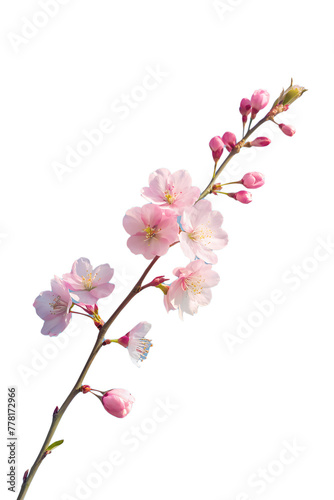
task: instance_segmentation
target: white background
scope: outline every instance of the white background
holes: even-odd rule
[[[128,388],[137,399],[130,416],[123,420],[114,419],[91,394],[78,396],[69,408],[54,437],[66,442],[44,460],[26,497],[36,500],[185,498],[223,500],[326,498],[333,497],[333,326],[332,313],[334,248],[317,253],[319,238],[333,240],[333,166],[331,157],[333,33],[330,1],[226,0],[219,11],[212,0],[190,0],[64,1],[57,13],[15,50],[12,35],[20,35],[27,19],[43,23],[39,1],[18,0],[1,4],[1,140],[2,193],[1,197],[2,333],[6,348],[2,349],[2,418],[6,414],[6,386],[18,386],[18,453],[19,483],[25,470],[32,465],[48,429],[55,405],[60,406],[74,383],[94,343],[96,331],[84,318],[73,318],[75,329],[54,339],[40,335],[42,324],[31,305],[40,291],[48,289],[51,277],[68,272],[74,260],[85,255],[96,265],[107,262],[116,269],[116,292],[101,304],[102,317],[107,318],[141,273],[148,261],[128,252],[121,219],[128,208],[144,203],[140,193],[150,172],[160,167],[190,170],[194,184],[204,189],[211,175],[212,163],[208,141],[230,129],[240,137],[239,101],[260,87],[268,90],[274,100],[293,75],[295,82],[310,89],[279,121],[293,124],[298,130],[292,139],[271,126],[258,134],[271,136],[271,146],[240,155],[226,177],[236,180],[249,170],[266,174],[266,185],[253,193],[253,203],[245,206],[225,197],[213,198],[215,208],[222,211],[230,245],[220,253],[216,269],[222,277],[209,306],[181,322],[176,313],[166,316],[160,291],[151,289],[135,299],[113,326],[111,337],[123,335],[139,321],[151,321],[154,346],[145,364],[137,370],[122,347],[112,345],[100,352],[85,381],[101,391],[116,387]],[[64,163],[68,147],[75,148],[84,137],[83,130],[94,130],[107,117],[114,122],[114,130],[60,181],[54,172],[54,162]],[[188,263],[176,246],[149,276],[164,274],[171,279],[173,268]],[[101,478],[94,465],[104,463],[117,450],[123,458],[107,478]],[[165,73],[153,90],[139,92],[149,68]],[[281,304],[268,306],[268,317],[259,314],[256,303],[270,300],[275,289],[281,290]],[[6,491],[6,421],[2,420],[2,489]],[[122,114],[110,105],[132,93],[132,108]],[[166,397],[174,405],[169,415],[161,410],[159,424],[152,417]],[[286,442],[297,444],[296,458],[284,452]],[[255,320],[260,324],[247,327],[247,338],[240,338],[240,326]],[[232,349],[227,340],[227,332],[240,340]],[[139,426],[142,438],[126,440]],[[260,467],[267,469],[267,479],[259,482]]]

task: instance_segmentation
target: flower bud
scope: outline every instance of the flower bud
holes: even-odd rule
[[[282,104],[285,105],[290,105],[297,99],[307,90],[303,87],[297,85],[293,85],[290,89],[287,90],[284,96]]]
[[[222,155],[224,148],[224,144],[220,136],[216,136],[210,140],[209,144],[210,150],[211,148],[213,158],[215,162],[216,164]]]
[[[53,417],[54,416],[59,412],[59,408],[57,405],[53,413]]]
[[[81,391],[85,394],[91,391],[91,387],[88,385],[84,385],[81,387]]]
[[[226,145],[226,149],[227,149],[230,153],[235,146],[236,144],[236,137],[233,133],[229,132],[227,132],[223,135],[222,139],[223,143]]]
[[[247,117],[249,114],[251,110],[252,106],[251,107],[251,102],[249,99],[245,98],[243,98],[240,103],[239,111],[241,114],[243,123],[246,123],[247,121]]]
[[[295,134],[296,130],[293,126],[289,125],[281,124],[279,124],[279,127],[284,134],[291,137],[292,136]]]
[[[269,93],[265,90],[260,90],[262,89],[254,91],[254,92],[251,98],[252,113],[251,118],[254,119],[259,111],[266,107],[268,103],[270,98]]]
[[[283,109],[281,109],[277,112],[281,112],[286,110],[290,104],[291,104],[297,99],[305,92],[307,91],[307,89],[301,86],[297,85],[293,85],[293,79],[291,79],[291,84],[285,91],[284,88],[280,95],[276,100],[273,105],[273,110],[278,107],[282,106]]]
[[[259,147],[263,147],[268,146],[271,142],[272,141],[268,138],[264,137],[258,137],[253,141],[249,142],[250,146]]]
[[[252,195],[250,192],[246,191],[240,191],[236,193],[228,193],[228,196],[233,198],[238,201],[244,204],[247,204],[251,202],[252,200]]]
[[[163,275],[162,276],[158,276],[152,280],[152,281],[145,285],[141,287],[141,290],[144,290],[145,288],[152,287],[157,287],[162,284],[166,281],[170,280]]]
[[[260,187],[264,185],[264,176],[262,173],[256,172],[252,172],[244,175],[242,179],[242,184],[248,189],[255,189]]]
[[[127,390],[121,389],[113,389],[104,393],[101,400],[103,405],[107,412],[114,416],[118,418],[124,418],[130,411],[135,400],[133,396]]]
[[[29,469],[27,469],[24,474],[23,477],[23,483],[25,483],[28,477],[29,471]]]

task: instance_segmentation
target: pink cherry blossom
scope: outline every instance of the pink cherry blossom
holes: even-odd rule
[[[265,137],[257,137],[257,138],[249,143],[251,145],[249,146],[258,147],[263,147],[268,146],[271,142],[271,140],[269,138]]]
[[[286,125],[282,123],[283,124],[279,124],[279,127],[284,134],[291,137],[292,136],[295,134],[296,130],[293,126],[289,125]]]
[[[181,248],[186,256],[192,260],[197,256],[199,258],[210,264],[215,264],[218,260],[216,254],[212,251],[221,249],[227,244],[228,240],[227,233],[221,227],[223,218],[220,212],[212,210],[211,202],[203,199],[199,201],[196,205],[185,210],[181,219],[181,223],[183,230],[180,235]]]
[[[200,195],[200,189],[191,185],[192,181],[189,173],[185,170],[180,170],[172,174],[166,168],[161,168],[152,173],[149,177],[149,187],[144,187],[142,190],[142,195],[153,202],[158,204],[163,207],[167,207],[174,211],[176,214],[181,215],[184,208],[193,205]]]
[[[131,235],[127,242],[128,248],[135,254],[143,254],[146,259],[151,259],[157,256],[161,256],[167,253],[170,245],[178,240],[179,227],[177,221],[177,216],[169,210],[164,210],[158,206],[153,204],[147,204],[142,207],[135,207],[127,211],[123,221],[123,225],[126,231]]]
[[[251,98],[252,113],[251,118],[254,119],[259,111],[266,107],[269,101],[270,97],[269,93],[265,90],[255,90]]]
[[[251,173],[246,173],[243,177],[241,183],[248,189],[255,189],[260,187],[264,185],[265,180],[264,179],[264,175],[258,172],[249,172]]]
[[[226,132],[223,136],[222,138],[223,142],[226,146],[226,148],[230,153],[236,144],[236,135],[230,132]]]
[[[128,415],[130,411],[135,400],[133,396],[130,393],[130,392],[124,389],[113,389],[103,394],[101,401],[103,405],[107,412],[114,416],[118,418],[123,418]]]
[[[89,305],[94,305],[100,298],[104,298],[110,295],[116,286],[108,282],[113,278],[114,270],[107,264],[101,265],[93,269],[93,268],[88,258],[80,258],[74,262],[71,273],[64,274],[63,277],[64,281],[70,290],[75,292],[78,297],[80,302]]]
[[[191,262],[184,268],[181,267],[174,269],[173,274],[179,278],[170,285],[167,295],[167,299],[164,301],[167,311],[173,308],[178,309],[181,317],[184,312],[193,315],[198,311],[198,307],[206,305],[211,301],[212,295],[210,288],[217,285],[220,279],[218,274],[212,270],[212,265],[206,264],[203,260],[199,259]]]
[[[146,335],[151,328],[151,324],[146,322],[142,322],[138,324],[124,336],[118,339],[118,343],[124,347],[127,348],[130,356],[135,365],[139,367],[141,362],[145,360],[148,354],[149,350],[152,345],[151,341],[145,338]]]
[[[245,123],[247,122],[247,117],[251,111],[252,105],[251,107],[251,102],[249,99],[245,98],[243,98],[240,103],[240,105],[239,110],[242,116],[242,120],[244,124]]]
[[[51,282],[51,287],[52,291],[43,291],[35,300],[33,306],[34,306],[39,317],[41,317],[45,322],[41,332],[43,335],[56,336],[64,330],[68,325],[71,318],[70,309],[72,305],[72,298],[67,287],[61,279],[56,276]]]
[[[222,155],[224,148],[224,144],[221,137],[217,136],[216,136],[210,140],[209,144],[210,150],[211,148],[213,158],[215,162],[216,164]]]

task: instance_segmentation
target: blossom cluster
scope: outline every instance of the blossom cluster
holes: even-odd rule
[[[44,321],[41,333],[45,335],[56,336],[67,327],[73,314],[84,314],[73,310],[73,306],[78,306],[93,320],[95,325],[100,329],[104,323],[99,315],[97,301],[108,296],[113,292],[115,285],[110,282],[115,271],[107,264],[99,265],[94,270],[88,258],[80,258],[74,262],[71,272],[64,274],[62,278],[56,277],[51,280],[51,291],[43,291],[35,300],[34,305],[36,312]],[[133,362],[138,366],[145,359],[152,343],[144,338],[152,326],[145,321],[137,325],[124,336],[116,340],[105,340],[105,345],[111,342],[116,342],[127,348]]]
[[[157,170],[149,176],[149,186],[143,188],[141,192],[144,198],[152,202],[141,207],[135,207],[128,210],[123,220],[124,228],[130,236],[127,242],[128,248],[135,254],[141,254],[147,259],[151,259],[165,255],[172,244],[179,243],[184,254],[190,261],[187,266],[174,269],[173,274],[178,278],[168,285],[162,283],[157,286],[165,293],[164,302],[167,311],[178,309],[181,316],[184,312],[192,315],[197,312],[199,306],[207,305],[211,299],[211,288],[219,283],[219,275],[212,269],[212,264],[216,264],[218,259],[214,251],[221,249],[228,243],[227,233],[222,229],[223,218],[220,212],[212,209],[211,201],[205,200],[199,200],[200,194],[200,189],[192,185],[192,180],[190,175],[185,169],[172,173],[165,168]]]

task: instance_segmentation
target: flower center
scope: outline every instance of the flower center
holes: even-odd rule
[[[181,193],[176,193],[174,189],[175,188],[174,185],[170,185],[164,192],[164,197],[168,204],[173,204],[179,195],[179,194],[183,194]]]
[[[89,273],[85,276],[82,276],[82,282],[85,289],[85,290],[90,291],[94,288],[93,283],[96,277],[96,273],[93,277],[92,274],[93,273]]]
[[[155,227],[151,228],[152,227],[148,226],[144,229],[144,232],[146,232],[146,239],[150,239],[154,237],[156,234],[156,233],[160,231],[160,229],[156,229]]]
[[[198,242],[206,246],[210,245],[212,237],[213,237],[213,230],[208,226],[210,225],[200,225],[200,226],[193,231],[193,232],[188,234],[189,238],[194,241]]]
[[[61,296],[57,295],[59,296],[55,296],[53,301],[49,303],[50,309],[51,314],[58,315],[58,314],[62,314],[67,308],[67,304],[62,300]]]
[[[195,277],[190,277],[185,279],[185,281],[186,289],[190,291],[192,294],[196,295],[201,293],[203,289],[203,285],[205,281],[201,276],[193,276]]]

